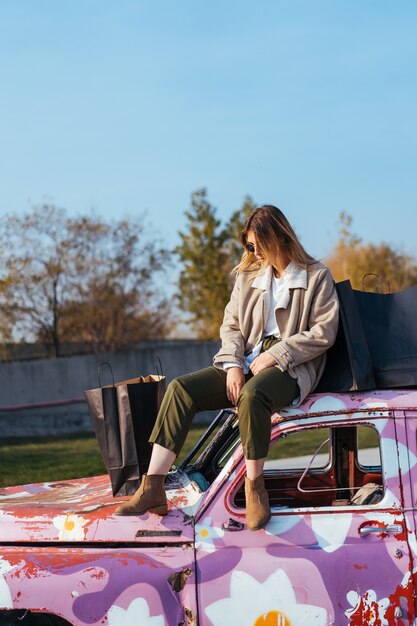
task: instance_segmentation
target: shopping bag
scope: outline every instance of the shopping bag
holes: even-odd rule
[[[134,378],[115,383],[110,364],[105,362],[98,367],[99,387],[85,391],[85,395],[96,435],[105,465],[111,481],[113,496],[132,495],[139,486],[141,477],[147,470],[151,453],[151,445],[148,441],[165,391],[165,377],[162,373]],[[112,376],[112,384],[103,386],[101,382],[102,369],[105,365],[109,368]]]
[[[315,390],[317,392],[334,392],[371,389],[375,388],[375,381],[372,360],[364,328],[353,290],[349,280],[336,283],[336,290],[339,301],[339,326],[335,342],[326,354],[326,365],[322,376]]]
[[[417,303],[417,286],[413,286],[400,292],[392,293],[377,293],[353,290],[359,314],[371,357],[373,366],[376,388],[389,388],[408,387],[417,385],[417,325],[416,321]]]
[[[384,293],[353,290],[349,280],[336,284],[340,305],[340,320],[338,336],[333,347],[328,350],[325,370],[316,390],[317,392],[399,388],[417,386],[417,325],[416,321],[417,301],[417,286],[413,286],[403,291],[395,293]]]

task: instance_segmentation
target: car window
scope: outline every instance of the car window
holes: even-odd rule
[[[383,498],[382,472],[377,430],[369,426],[344,426],[301,428],[287,434],[284,430],[271,446],[265,465],[264,474],[266,488],[268,492],[271,508],[293,508],[339,506],[356,506],[362,504],[375,504]],[[245,504],[243,485],[235,495],[235,505],[243,508]]]
[[[365,468],[381,467],[381,459],[379,443],[379,436],[377,431],[374,427],[366,426],[357,426],[357,461],[360,467]]]
[[[304,469],[307,463],[311,460],[311,467],[315,468],[326,467],[330,461],[330,450],[331,448],[329,439],[330,433],[330,429],[326,428],[318,428],[313,430],[298,430],[292,433],[284,434],[277,443],[271,446],[266,461],[266,469],[291,469],[300,468]],[[311,458],[317,451],[320,444],[323,444],[314,459]]]

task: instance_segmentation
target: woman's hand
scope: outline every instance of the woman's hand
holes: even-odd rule
[[[236,407],[238,397],[242,388],[245,383],[245,377],[242,368],[238,367],[230,367],[227,371],[226,386],[226,390],[227,396],[230,402]]]
[[[262,352],[259,356],[255,358],[250,366],[251,372],[255,375],[261,371],[277,364],[276,360],[267,352]]]

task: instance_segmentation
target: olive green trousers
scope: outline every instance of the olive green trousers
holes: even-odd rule
[[[174,379],[168,386],[149,440],[152,443],[157,443],[178,455],[184,443],[194,416],[198,411],[216,410],[233,406],[227,397],[226,388],[227,371],[211,366],[206,368]],[[245,458],[249,460],[264,459],[267,455],[270,441],[272,413],[291,403],[300,394],[297,382],[287,373],[274,366],[261,371],[256,375],[248,374],[237,403],[239,427]],[[277,339],[265,339],[262,351],[274,344]]]

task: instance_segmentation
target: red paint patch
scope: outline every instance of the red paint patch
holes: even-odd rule
[[[394,535],[395,539],[399,541],[403,541],[407,542],[408,533],[404,523],[404,522],[403,518],[399,520],[394,520],[394,524],[399,524],[402,528],[402,532],[399,533]]]
[[[363,596],[354,614],[350,616],[349,623],[350,626],[382,626],[382,623],[394,624],[397,626],[406,626],[414,621],[414,584],[415,580],[410,576],[406,585],[398,585],[394,593],[389,596],[389,604],[384,615],[379,616],[379,610],[378,599],[375,601],[371,601],[367,592]],[[403,611],[403,619],[398,618],[395,614],[396,607],[400,607]]]
[[[379,613],[379,606],[377,601],[371,601],[367,591],[363,596],[354,614],[350,617],[349,626],[366,626],[370,625],[375,626],[382,626],[382,622]]]

